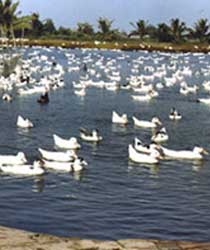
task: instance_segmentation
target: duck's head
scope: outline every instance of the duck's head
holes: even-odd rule
[[[204,148],[197,146],[195,147],[194,147],[193,151],[198,153],[201,154],[208,155],[209,154],[208,151],[207,152]]]
[[[122,117],[123,119],[127,121],[127,114],[123,114]]]
[[[71,137],[70,139],[71,143],[75,144],[79,143],[77,141],[77,138],[75,137]]]
[[[162,124],[159,118],[157,117],[153,117],[152,119],[152,123],[154,123],[161,126]]]
[[[136,137],[134,139],[134,145],[143,145],[142,141]]]
[[[33,162],[33,167],[36,167],[34,168],[38,167],[42,167],[43,165],[43,161],[41,160],[37,160]]]
[[[92,132],[92,136],[97,137],[98,135],[98,129],[94,129]]]
[[[23,152],[19,152],[17,155],[18,158],[24,163],[28,162],[27,161],[27,160],[24,153]]]

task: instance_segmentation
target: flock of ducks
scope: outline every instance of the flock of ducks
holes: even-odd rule
[[[161,160],[169,160],[173,159],[178,160],[202,160],[204,155],[208,155],[208,152],[204,148],[196,146],[191,150],[173,150],[162,146],[161,143],[169,140],[169,137],[167,133],[166,128],[162,126],[162,123],[158,117],[153,117],[151,121],[140,120],[133,116],[132,118],[135,126],[142,128],[152,129],[151,144],[145,145],[140,139],[136,138],[134,139],[134,143],[128,146],[128,155],[129,159],[136,163],[153,164],[157,164]],[[128,124],[128,119],[126,114],[119,115],[115,110],[112,114],[112,122],[117,124],[126,125]],[[173,106],[169,115],[169,119],[174,120],[181,120],[182,116]]]
[[[106,58],[96,51],[82,50],[83,56],[83,66],[81,69],[81,60],[69,50],[64,50],[67,61],[66,68],[57,62],[55,56],[50,54],[52,52],[50,48],[39,48],[28,53],[26,58],[21,61],[7,79],[1,75],[0,80],[0,89],[3,91],[2,100],[10,102],[15,98],[28,95],[37,94],[41,94],[37,102],[42,103],[49,103],[49,99],[48,92],[56,90],[65,87],[64,77],[65,73],[78,74],[78,79],[72,82],[73,94],[84,99],[87,93],[87,89],[92,87],[114,92],[121,91],[127,91],[130,95],[132,101],[137,102],[148,102],[158,97],[161,90],[165,88],[177,87],[182,96],[195,95],[194,101],[210,105],[210,81],[205,80],[200,84],[189,84],[188,79],[192,76],[198,77],[202,75],[207,78],[210,77],[210,66],[206,65],[204,68],[193,71],[189,66],[185,66],[183,62],[189,62],[190,56],[187,54],[183,60],[182,68],[178,63],[178,55],[174,54],[170,55],[170,63],[166,64],[161,63],[169,54],[159,53],[155,56],[152,56],[146,52],[142,52],[142,55],[130,61],[129,55],[123,52],[115,58]],[[53,136],[54,144],[57,149],[62,149],[62,151],[50,151],[40,148],[38,149],[41,159],[35,161],[29,165],[24,153],[20,152],[16,155],[0,155],[0,170],[7,173],[26,175],[39,175],[44,173],[46,169],[52,169],[60,171],[80,171],[88,164],[85,160],[77,155],[77,153],[81,146],[76,137],[65,139],[55,134]],[[162,146],[161,143],[170,140],[167,131],[158,117],[154,117],[149,121],[141,119],[133,115],[132,120],[135,127],[151,129],[152,133],[151,138],[151,144],[145,145],[136,137],[133,144],[128,145],[128,155],[129,159],[137,163],[156,164],[161,160],[169,159],[194,160],[201,160],[207,151],[201,147],[194,147],[191,151],[185,150],[173,150]],[[88,142],[97,143],[103,140],[97,129],[90,131],[84,128],[80,128],[80,139]],[[125,126],[129,123],[127,114],[119,114],[113,110],[111,121],[116,124]],[[19,115],[17,119],[17,127],[25,129],[33,128],[34,124],[30,120]],[[168,116],[170,120],[177,121],[182,120],[182,116],[173,106]],[[129,77],[123,78],[121,74],[122,66],[118,63],[126,61],[130,67]],[[200,61],[205,58],[202,54],[196,54]],[[198,97],[199,92],[203,95],[207,97]],[[97,58],[93,64],[93,54]],[[153,61],[153,66],[146,62]],[[43,54],[44,50],[48,55]]]

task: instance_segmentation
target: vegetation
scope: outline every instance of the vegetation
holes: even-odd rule
[[[64,44],[68,44],[69,47],[74,42],[81,42],[81,44],[89,44],[89,47],[99,42],[101,47],[103,43],[112,43],[119,47],[126,49],[129,42],[129,48],[146,47],[148,50],[148,44],[158,47],[160,45],[166,47],[166,45],[175,47],[176,49],[178,45],[185,49],[185,46],[192,47],[196,44],[205,44],[207,47],[210,42],[210,26],[207,19],[202,18],[195,23],[193,27],[187,27],[186,23],[177,18],[171,19],[169,23],[160,23],[155,26],[148,23],[149,22],[141,19],[130,23],[133,29],[129,32],[123,32],[118,29],[113,29],[114,20],[110,20],[104,17],[100,17],[97,21],[98,27],[94,29],[94,26],[86,22],[78,22],[76,29],[72,29],[68,27],[56,27],[52,19],[40,20],[40,17],[38,13],[33,13],[30,15],[25,16],[21,15],[21,11],[18,12],[19,2],[12,2],[12,0],[0,0],[0,32],[1,42],[6,43],[13,41],[13,46],[18,42],[16,38],[22,39],[26,37],[30,41],[41,40],[46,43],[46,41],[54,41],[58,40]]]

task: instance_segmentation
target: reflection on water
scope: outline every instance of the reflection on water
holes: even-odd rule
[[[125,133],[127,130],[127,125],[119,124],[112,124],[112,132],[117,133]]]
[[[32,189],[33,192],[37,192],[39,193],[43,192],[45,185],[45,176],[41,176],[37,177],[34,177],[34,181]]]

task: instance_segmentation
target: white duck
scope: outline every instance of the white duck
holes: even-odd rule
[[[59,171],[72,172],[72,171],[74,172],[81,171],[87,163],[82,159],[81,158],[77,158],[72,162],[59,162],[43,160],[42,159],[43,165],[46,169],[47,168]]]
[[[169,138],[168,134],[167,133],[165,128],[163,128],[161,129],[154,134],[151,138],[151,142],[152,141],[159,143],[167,141]]]
[[[131,95],[132,99],[136,101],[142,101],[140,102],[150,101],[152,98],[153,97],[148,94],[145,95]]]
[[[152,153],[153,150],[160,150],[159,144],[158,146],[156,143],[152,143],[147,145],[142,143],[142,141],[136,137],[134,139],[134,147],[136,151],[143,153],[148,154]]]
[[[181,114],[173,107],[170,112],[169,117],[169,119],[174,120],[181,120],[182,118]]]
[[[197,102],[202,103],[209,105],[210,103],[210,98],[199,98],[197,101]]]
[[[91,132],[90,132],[87,130],[83,128],[80,128],[80,135],[81,139],[82,139],[89,142],[98,142],[102,140],[103,139],[102,136],[99,136],[99,133],[97,129],[95,129]]]
[[[127,114],[124,114],[120,116],[117,112],[113,111],[112,114],[112,123],[116,123],[126,125],[128,122]]]
[[[9,102],[13,101],[12,100],[12,96],[9,94],[5,93],[2,97],[2,100]]]
[[[17,119],[17,127],[24,128],[32,128],[33,127],[33,123],[28,119],[24,119],[23,117],[19,115]]]
[[[134,122],[134,125],[139,127],[150,128],[157,128],[157,127],[162,125],[162,123],[161,123],[159,118],[157,117],[153,117],[151,121],[140,120],[138,119],[134,116],[132,118]]]
[[[20,152],[16,155],[0,155],[0,165],[22,165],[26,163],[27,161],[27,160],[24,153],[22,152]]]
[[[137,152],[131,144],[130,144],[128,149],[129,159],[137,163],[155,164],[157,164],[159,162],[160,154],[157,150],[153,150],[150,155],[146,154]]]
[[[195,146],[192,151],[190,150],[174,150],[168,149],[164,147],[161,147],[162,151],[163,149],[163,154],[164,154],[166,158],[170,159],[174,159],[191,160],[202,160],[204,154],[208,154],[208,153],[204,148]]]
[[[75,160],[77,157],[76,153],[75,152],[70,150],[65,152],[48,151],[40,148],[38,150],[41,154],[44,159],[52,161],[65,162],[67,162]]]
[[[75,95],[82,97],[84,97],[86,94],[86,92],[85,88],[80,89],[82,90],[76,90],[74,91]]]
[[[32,164],[34,165],[14,165],[0,166],[0,170],[3,172],[8,174],[23,175],[29,176],[34,175],[40,175],[44,174],[44,170],[42,169],[40,164],[39,161],[36,161]]]
[[[55,145],[59,148],[68,149],[77,150],[75,149],[80,149],[81,147],[77,140],[77,138],[73,137],[72,137],[68,140],[62,138],[54,134],[53,137]]]

